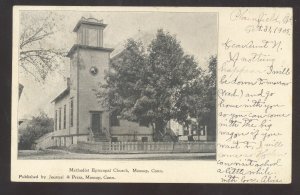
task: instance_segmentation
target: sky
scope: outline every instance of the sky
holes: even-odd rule
[[[103,21],[107,26],[104,31],[104,47],[113,48],[112,57],[121,51],[126,40],[130,38],[143,41],[147,45],[155,36],[158,29],[163,29],[176,37],[180,42],[186,54],[193,55],[201,67],[207,68],[209,56],[217,54],[218,38],[217,13],[197,13],[147,12],[94,12],[72,11],[53,11],[54,15],[60,18],[55,22],[59,30],[46,41],[42,47],[50,47],[70,49],[76,40],[76,34],[73,30],[78,21],[82,17],[92,17]],[[19,82],[25,86],[19,101],[18,112],[19,119],[28,118],[38,115],[42,111],[52,118],[54,109],[51,102],[56,96],[66,88],[66,79],[69,75],[69,60],[67,57],[59,66],[55,72],[49,74],[45,82],[41,83],[36,81],[21,68],[19,70]],[[37,18],[49,13],[46,11],[21,11],[24,13],[20,15],[20,29],[22,29],[22,23],[31,22],[28,18]]]

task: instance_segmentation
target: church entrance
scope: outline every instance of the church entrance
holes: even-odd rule
[[[92,112],[91,113],[91,128],[94,134],[99,135],[103,133],[102,130],[102,113],[100,112],[94,111]]]

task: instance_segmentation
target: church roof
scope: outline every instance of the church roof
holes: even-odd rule
[[[102,51],[111,52],[115,49],[109,48],[100,47],[90,46],[86,45],[74,44],[68,53],[67,56],[68,57],[72,56],[75,51],[79,48],[88,49]]]
[[[51,103],[54,102],[56,102],[62,99],[66,96],[69,95],[70,91],[70,87],[68,86],[65,90],[58,95],[55,99],[51,101]]]

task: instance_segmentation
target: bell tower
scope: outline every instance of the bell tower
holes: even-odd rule
[[[103,23],[103,20],[99,20],[92,18],[86,18],[82,17],[78,22],[73,30],[77,35],[77,40],[67,55],[70,59],[70,78],[71,82],[70,87],[70,97],[73,98],[76,112],[74,117],[76,123],[72,131],[78,135],[87,137],[92,128],[94,132],[103,133],[105,129],[109,130],[109,115],[105,108],[101,106],[98,99],[96,97],[94,89],[98,88],[100,83],[105,82],[105,72],[109,71],[110,54],[114,49],[103,47],[103,31],[107,25]]]
[[[75,27],[73,31],[77,33],[77,44],[82,45],[84,45],[96,47],[103,47],[103,32],[104,28],[108,25],[104,24],[103,25],[103,20],[99,20],[92,18],[87,18],[82,17],[79,21]]]

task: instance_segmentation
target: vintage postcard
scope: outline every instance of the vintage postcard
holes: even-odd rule
[[[292,64],[293,13],[291,8],[225,8],[135,7],[83,7],[15,6],[13,16],[13,51],[11,180],[15,182],[71,182],[200,183],[291,183],[292,90]]]

